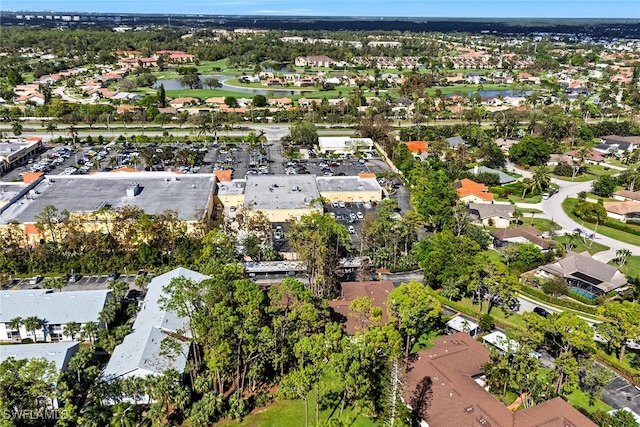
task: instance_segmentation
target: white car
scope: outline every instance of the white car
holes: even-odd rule
[[[355,234],[355,227],[353,225],[349,225],[348,228],[348,232],[351,234]]]
[[[344,208],[346,207],[345,202],[341,201],[339,202],[338,203],[338,204],[340,208]]]
[[[338,208],[339,207],[339,203],[337,201],[333,201],[332,203],[332,207],[334,208]]]
[[[364,216],[362,212],[357,212],[356,214],[356,218],[359,220],[361,220],[365,217]]]

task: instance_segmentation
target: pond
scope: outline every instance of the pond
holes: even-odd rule
[[[297,95],[302,93],[300,90],[280,90],[255,88],[239,86],[232,86],[225,83],[227,80],[235,78],[230,76],[216,75],[201,75],[200,78],[201,82],[210,77],[218,79],[222,86],[220,89],[225,90],[246,93],[253,95],[261,94],[266,96],[268,91],[277,97]],[[158,88],[160,84],[164,85],[165,90],[173,90],[186,89],[187,87],[182,85],[179,79],[166,79],[164,80],[158,80],[153,86],[154,90]]]

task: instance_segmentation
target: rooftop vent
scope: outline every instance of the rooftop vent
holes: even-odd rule
[[[140,192],[141,190],[141,186],[140,188],[139,183],[134,183],[127,187],[126,192],[127,196],[129,197],[133,197],[137,196]]]

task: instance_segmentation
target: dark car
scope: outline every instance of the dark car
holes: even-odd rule
[[[552,314],[545,309],[541,307],[534,307],[533,312],[541,316],[546,317]]]
[[[112,281],[116,280],[119,276],[119,273],[116,271],[111,271],[108,276],[107,279],[107,281]]]

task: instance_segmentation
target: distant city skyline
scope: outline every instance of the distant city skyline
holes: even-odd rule
[[[223,0],[217,1],[195,0],[170,1],[164,0],[113,0],[106,2],[79,0],[3,0],[0,9],[4,11],[49,11],[105,13],[195,14],[220,15],[310,16],[399,17],[470,18],[595,18],[610,19],[621,18],[640,19],[640,0],[560,0],[431,0],[427,1],[413,0],[310,0],[294,3],[288,0]]]

